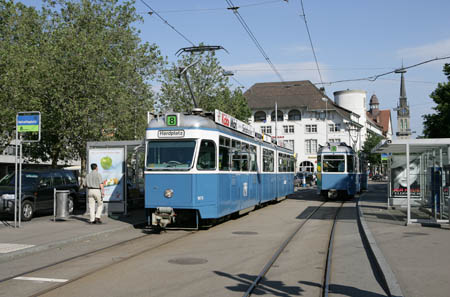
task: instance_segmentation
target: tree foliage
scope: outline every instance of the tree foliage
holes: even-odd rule
[[[103,0],[83,0],[79,1],[63,0],[54,1],[44,0],[44,7],[39,11],[4,0],[0,0],[1,5],[9,8],[9,14],[2,9],[2,13],[8,17],[6,29],[10,36],[5,43],[6,51],[1,50],[2,58],[7,57],[10,65],[7,76],[0,65],[0,88],[11,89],[0,100],[8,104],[6,130],[12,132],[15,112],[23,110],[40,110],[42,115],[42,140],[28,149],[31,157],[51,160],[54,165],[57,161],[75,158],[85,159],[86,141],[135,139],[143,136],[145,129],[147,112],[153,109],[153,93],[147,81],[155,76],[157,70],[161,67],[163,60],[157,47],[147,43],[142,43],[133,24],[141,19],[135,10],[133,1]],[[15,23],[21,23],[21,30],[17,30]]]
[[[170,110],[179,112],[186,111],[190,111],[194,106],[193,100],[184,76],[180,76],[180,70],[192,65],[186,70],[188,79],[198,106],[206,111],[214,111],[214,109],[218,109],[231,115],[243,121],[247,121],[251,114],[251,112],[243,95],[242,90],[238,88],[233,90],[231,88],[228,77],[224,76],[224,70],[220,65],[216,57],[214,52],[197,53],[185,54],[175,63],[163,70],[163,74],[161,80],[161,89],[158,98],[158,107],[160,111],[166,111]]]
[[[380,154],[375,153],[371,153],[371,150],[384,138],[380,136],[369,132],[368,136],[363,145],[363,150],[362,150],[367,156],[368,161],[373,165],[377,165],[381,164],[381,159]]]
[[[433,114],[428,114],[423,116],[424,120],[424,136],[430,138],[450,138],[450,64],[446,63],[443,68],[443,71],[446,76],[448,81],[444,83],[439,83],[437,88],[433,92],[430,97],[437,105],[433,108],[436,112]]]

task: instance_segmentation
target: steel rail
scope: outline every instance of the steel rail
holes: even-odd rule
[[[340,206],[340,207],[336,213],[333,223],[330,235],[329,244],[327,254],[327,258],[325,268],[324,280],[323,289],[323,297],[328,297],[329,295],[329,287],[331,271],[331,262],[333,250],[333,244],[334,240],[335,228],[337,220],[339,213],[344,203],[343,201]]]
[[[45,265],[23,272],[1,279],[0,280],[0,284],[12,279],[26,275],[38,271],[56,266],[65,263],[75,260],[84,258],[100,252],[126,245],[130,243],[137,242],[147,237],[150,234],[146,234],[141,236],[123,241],[110,245],[77,255],[55,262]],[[152,247],[146,250],[147,251],[152,249],[157,248],[165,244],[170,243],[185,236],[175,238],[175,239],[162,243],[156,247]],[[192,232],[186,235],[194,233]]]
[[[40,296],[74,282],[104,269],[123,262],[133,258],[141,255],[152,250],[160,248],[168,244],[170,244],[178,240],[187,237],[197,232],[193,231],[179,237],[170,240],[149,248],[143,250],[128,256],[121,258],[120,260],[105,264],[81,274],[71,279],[66,282],[58,284],[42,290],[29,296],[30,297]],[[147,236],[142,236],[137,239],[141,239]]]
[[[321,204],[305,218],[305,219],[291,234],[283,243],[278,249],[269,261],[264,267],[257,277],[252,283],[248,289],[243,296],[246,297],[250,296],[253,291],[257,286],[262,279],[269,270],[280,255],[293,238],[309,219],[328,201],[326,201]]]

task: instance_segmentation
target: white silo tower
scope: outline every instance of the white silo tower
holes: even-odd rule
[[[361,90],[345,90],[341,91],[337,91],[333,93],[335,102],[336,104],[357,114],[360,116],[361,124],[364,124],[366,119],[366,92]]]
[[[341,91],[337,91],[333,93],[334,97],[335,103],[341,107],[346,109],[360,116],[358,121],[363,127],[358,135],[358,139],[357,144],[355,148],[360,149],[366,138],[366,123],[367,119],[366,114],[366,91],[360,90],[345,90]]]

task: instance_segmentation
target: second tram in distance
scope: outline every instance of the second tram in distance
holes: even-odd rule
[[[339,197],[346,198],[353,198],[355,194],[360,192],[363,179],[362,170],[363,163],[356,152],[349,146],[342,142],[340,143],[329,143],[325,146],[321,146],[318,151],[317,158],[318,165],[317,180],[317,192],[327,199],[335,199]]]
[[[215,113],[205,113],[198,111],[191,113],[171,113],[156,117],[151,120],[146,132],[145,187],[145,207],[147,211],[149,225],[159,228],[176,226],[197,228],[201,225],[211,225],[214,221],[225,218],[232,214],[245,213],[264,203],[284,197],[294,191],[293,181],[295,166],[295,161],[292,150],[275,145],[270,138],[254,132],[254,128],[216,109]]]

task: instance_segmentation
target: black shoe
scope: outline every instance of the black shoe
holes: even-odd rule
[[[96,224],[102,224],[103,222],[98,218],[96,218],[95,221]]]
[[[92,225],[92,224],[96,224],[98,222],[96,221],[89,221],[88,223]]]

